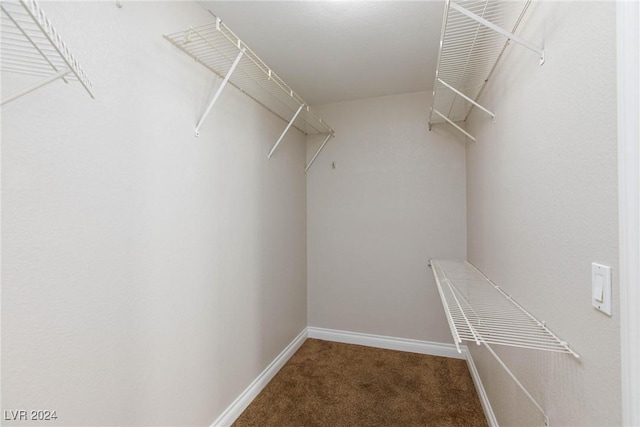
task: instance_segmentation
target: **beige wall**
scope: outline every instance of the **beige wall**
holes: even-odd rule
[[[522,37],[545,47],[546,63],[539,67],[536,55],[518,45],[512,45],[480,100],[498,116],[495,124],[476,109],[467,127],[479,142],[467,144],[468,259],[574,348],[582,357],[578,361],[566,355],[500,348],[496,349],[549,414],[552,425],[619,425],[621,421],[619,326],[618,278],[615,28],[615,3],[561,2],[535,2],[522,29]],[[484,349],[472,346],[472,351],[500,423],[504,425],[541,425],[540,418]],[[608,317],[591,307],[591,262],[601,263],[613,267],[613,317]]]
[[[330,141],[307,174],[308,256],[308,306],[310,326],[450,343],[451,338],[430,269],[426,266],[430,258],[464,258],[466,249],[465,232],[465,187],[464,144],[454,130],[444,127],[428,132],[425,113],[430,105],[430,93],[422,92],[318,106],[317,110],[336,130],[336,138]],[[307,157],[313,156],[319,142],[318,137],[311,137]]]
[[[46,425],[209,425],[306,325],[306,231],[305,142],[303,134],[292,131],[269,162],[266,155],[286,124],[231,86],[226,89],[203,126],[200,138],[194,138],[194,125],[220,80],[162,38],[162,34],[209,22],[212,17],[195,2],[124,2],[121,10],[111,2],[42,2],[42,7],[82,63],[94,83],[96,99],[92,101],[79,84],[56,82],[2,107],[2,410],[36,409],[57,410],[58,420]],[[8,76],[1,87],[6,95],[17,88]]]

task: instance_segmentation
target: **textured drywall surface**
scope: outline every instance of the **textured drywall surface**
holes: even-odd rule
[[[551,425],[621,425],[618,264],[615,50],[615,4],[607,2],[540,2],[534,4],[522,29],[523,37],[545,47],[546,63],[539,67],[536,55],[518,45],[511,46],[480,101],[496,112],[496,124],[477,110],[472,113],[468,129],[479,141],[467,145],[468,259],[581,354],[579,361],[567,355],[500,348],[495,348],[549,415]],[[470,346],[500,425],[542,425],[542,418],[484,349]],[[591,307],[591,262],[612,266],[613,273],[613,316],[609,317]]]
[[[427,91],[318,106],[317,110],[336,129],[336,137],[328,143],[307,174],[308,256],[308,313],[310,326],[450,343],[451,337],[428,262],[430,258],[466,258],[465,169],[465,146],[455,130],[442,126],[428,132],[425,113],[430,106],[430,95]],[[321,138],[308,136],[308,159],[316,150]]]
[[[123,2],[121,9],[112,1],[47,3],[41,5],[94,82],[96,99],[92,101],[79,84],[58,81],[2,107],[2,374],[3,410],[56,410],[58,419],[46,425],[165,425],[210,425],[306,325],[306,232],[305,139],[301,133],[292,130],[269,162],[266,155],[286,124],[233,87],[226,88],[196,138],[193,127],[220,79],[163,39],[161,35],[211,21],[210,15],[194,2]],[[15,80],[3,79],[3,93],[12,93]],[[23,426],[27,422],[5,423]]]

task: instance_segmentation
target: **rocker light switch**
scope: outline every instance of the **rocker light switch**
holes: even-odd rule
[[[593,299],[601,303],[603,302],[604,279],[602,275],[596,273],[596,274],[593,280],[595,280],[592,287],[593,295]]]
[[[611,267],[595,263],[592,263],[592,306],[599,310],[610,316],[611,316]]]

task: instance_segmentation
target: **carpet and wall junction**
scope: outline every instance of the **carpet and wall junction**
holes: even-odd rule
[[[462,360],[309,339],[299,349],[236,421],[234,426],[481,426],[488,426],[465,361]]]

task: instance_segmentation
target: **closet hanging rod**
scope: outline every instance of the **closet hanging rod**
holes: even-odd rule
[[[78,80],[90,96],[94,98],[91,82],[77,60],[67,46],[35,0],[4,0],[0,3],[2,32],[1,67],[2,71],[27,75],[44,77],[45,78],[3,99],[0,103],[3,105],[54,81],[61,78],[66,84],[70,80]]]

